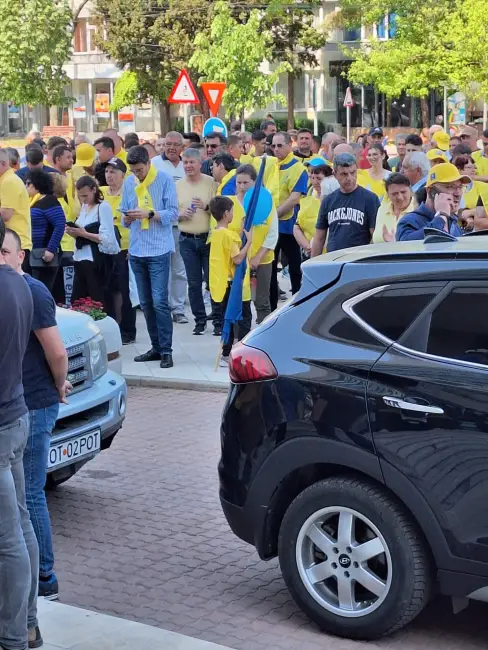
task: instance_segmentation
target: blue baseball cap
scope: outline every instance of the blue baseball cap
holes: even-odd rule
[[[325,158],[317,156],[313,158],[306,162],[305,163],[306,166],[316,167],[327,166],[331,166],[330,162],[325,159]]]

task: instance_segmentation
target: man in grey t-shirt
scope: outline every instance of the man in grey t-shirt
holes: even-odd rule
[[[29,339],[33,314],[33,307],[31,293],[23,277],[8,266],[0,254],[0,289],[2,296],[2,308],[0,312],[0,330],[2,341],[0,348],[0,572],[0,647],[9,650],[31,647],[40,647],[42,641],[37,622],[37,599],[39,568],[39,553],[36,539],[26,506],[23,464],[23,455],[29,430],[27,406],[24,399],[22,381],[22,362]],[[5,236],[5,225],[0,218],[0,250]]]

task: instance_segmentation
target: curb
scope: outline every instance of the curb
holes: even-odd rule
[[[165,389],[190,390],[202,392],[216,392],[227,393],[229,389],[229,384],[224,384],[219,382],[192,380],[169,379],[150,377],[142,377],[130,375],[123,375],[128,386],[147,387]]]

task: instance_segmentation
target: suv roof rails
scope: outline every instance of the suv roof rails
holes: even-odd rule
[[[424,244],[435,243],[443,243],[453,241],[457,241],[457,237],[445,231],[436,228],[430,227],[424,227]]]

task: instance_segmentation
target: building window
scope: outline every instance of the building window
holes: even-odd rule
[[[97,31],[99,31],[100,27],[99,25],[90,23],[88,18],[82,18],[77,21],[74,34],[74,53],[95,53],[100,52],[95,43],[95,38]]]
[[[361,38],[361,28],[359,27],[354,27],[356,28],[344,29],[343,40],[346,42],[350,42],[359,41]]]

